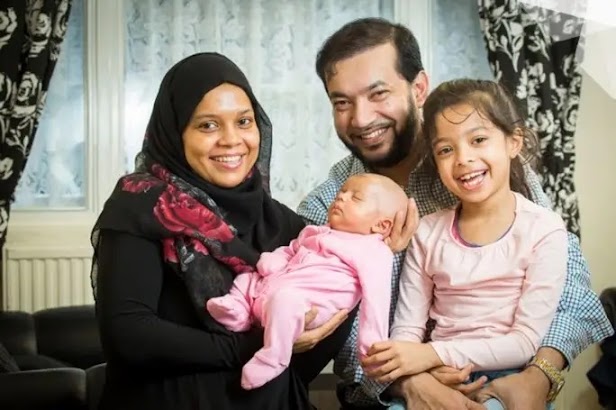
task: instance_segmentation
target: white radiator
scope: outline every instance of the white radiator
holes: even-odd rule
[[[92,251],[90,247],[79,247],[75,248],[61,247],[50,247],[40,248],[36,247],[14,246],[7,244],[3,253],[2,285],[3,305],[3,310],[17,310],[32,312],[51,307],[92,304],[93,300],[90,278],[91,260]]]

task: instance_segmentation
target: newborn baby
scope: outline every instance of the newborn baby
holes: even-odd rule
[[[360,355],[365,355],[372,344],[388,338],[393,254],[383,240],[390,234],[396,212],[406,208],[408,200],[403,190],[389,178],[375,174],[359,174],[349,178],[342,187],[328,211],[328,224],[324,226],[307,225],[290,244],[262,254],[255,272],[238,274],[228,295],[208,300],[207,308],[212,317],[228,329],[237,332],[246,331],[255,322],[264,327],[264,345],[243,367],[241,384],[244,389],[257,388],[281,374],[288,366],[291,358],[293,343],[305,329],[305,314],[314,306],[318,311],[317,317],[309,324],[310,328],[319,327],[342,309],[353,309],[360,301],[358,345]]]

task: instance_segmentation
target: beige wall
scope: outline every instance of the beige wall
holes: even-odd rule
[[[616,221],[612,215],[616,204],[616,99],[611,98],[591,77],[585,75],[583,84],[576,136],[577,166],[575,179],[579,196],[581,215],[582,249],[589,263],[592,274],[592,285],[594,290],[598,292],[609,286],[616,286]],[[559,408],[570,410],[584,409],[589,410],[600,409],[596,395],[586,377],[586,372],[598,359],[598,348],[594,346],[583,353],[575,362],[567,378],[567,382]]]

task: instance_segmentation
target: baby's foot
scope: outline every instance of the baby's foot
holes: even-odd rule
[[[207,301],[206,306],[208,311],[212,317],[230,331],[237,332],[247,331],[251,327],[251,323],[248,310],[239,302],[228,296],[225,296],[213,298]]]
[[[274,364],[262,360],[258,352],[243,366],[241,381],[241,386],[246,390],[254,389],[262,386],[280,375],[288,366],[279,363],[275,361]]]

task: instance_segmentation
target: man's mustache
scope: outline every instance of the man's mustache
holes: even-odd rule
[[[349,133],[350,137],[354,138],[363,136],[368,134],[376,130],[391,127],[394,125],[394,121],[390,121],[386,122],[382,122],[378,124],[372,124],[366,127],[360,128],[362,129],[357,128],[351,129]]]

